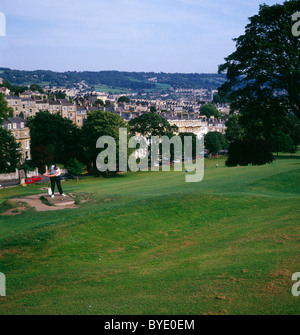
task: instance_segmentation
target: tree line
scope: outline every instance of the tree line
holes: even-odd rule
[[[290,0],[283,3],[270,6],[264,4],[260,6],[258,14],[249,18],[250,21],[245,28],[245,33],[234,40],[236,44],[236,50],[225,59],[225,63],[219,66],[219,73],[226,73],[226,81],[219,89],[219,95],[229,100],[231,105],[231,115],[227,123],[226,137],[229,144],[229,158],[227,162],[228,166],[269,163],[273,160],[272,152],[296,152],[300,140],[300,39],[293,35],[291,31],[293,24],[292,18],[294,13],[300,11],[300,2],[295,0]]]
[[[0,68],[2,78],[16,85],[26,86],[27,82],[47,86],[72,87],[84,80],[91,88],[100,85],[106,85],[115,88],[129,89],[138,91],[142,91],[150,89],[155,89],[157,86],[155,82],[151,82],[147,79],[156,78],[156,83],[168,84],[174,88],[192,88],[217,89],[225,80],[225,74],[186,73],[188,74],[180,73],[131,72],[119,71],[97,71],[99,72],[89,71],[78,72],[76,71],[58,72],[42,70],[32,71],[14,70],[6,68]]]

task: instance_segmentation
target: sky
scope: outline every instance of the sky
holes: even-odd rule
[[[83,1],[73,0],[51,0],[46,1],[36,0],[1,0],[0,11],[6,17],[6,36],[0,36],[0,67],[23,70],[82,71],[92,71],[111,70],[145,72],[217,73],[218,65],[224,62],[224,58],[235,50],[235,44],[232,39],[243,34],[249,17],[258,13],[259,5],[263,3],[270,5],[284,2],[280,0],[87,0]]]

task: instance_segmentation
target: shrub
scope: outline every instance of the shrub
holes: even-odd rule
[[[231,143],[229,147],[228,154],[228,159],[226,162],[226,166],[238,166],[236,165],[247,166],[248,164],[257,165],[261,165],[273,162],[274,157],[273,157],[271,145],[265,140],[261,139],[243,139],[241,140],[237,140]]]
[[[85,170],[85,168],[84,164],[80,163],[76,158],[71,158],[67,166],[67,169],[69,174],[78,175],[82,174]]]

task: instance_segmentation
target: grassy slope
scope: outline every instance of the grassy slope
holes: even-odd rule
[[[13,314],[166,314],[300,314],[299,298],[291,296],[292,273],[300,271],[299,229],[300,160],[295,158],[279,159],[268,166],[225,168],[223,158],[219,159],[219,168],[215,169],[215,160],[206,161],[205,177],[201,183],[184,183],[184,172],[156,172],[129,174],[109,179],[86,178],[78,182],[74,181],[64,183],[65,191],[89,194],[92,200],[81,205],[79,209],[42,213],[31,211],[12,217],[0,217],[0,271],[5,273],[7,278],[7,297],[0,297],[0,314]],[[20,187],[1,191],[0,202],[17,195],[39,193],[39,186],[33,185],[25,189]]]

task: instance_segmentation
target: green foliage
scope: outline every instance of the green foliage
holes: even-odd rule
[[[261,121],[262,130],[258,127],[259,133],[269,131],[279,116],[285,117],[290,109],[300,118],[300,69],[299,65],[300,61],[300,39],[291,34],[292,23],[291,18],[292,14],[300,10],[299,1],[292,0],[271,6],[261,5],[258,14],[250,17],[250,23],[246,26],[245,33],[236,39],[236,50],[226,58],[226,62],[219,66],[219,73],[227,71],[227,81],[220,87],[219,92],[228,96],[232,102],[231,106],[232,110],[238,110],[245,118],[244,123],[253,123],[252,134],[258,134],[255,130],[259,125],[255,123]]]
[[[95,164],[97,156],[99,153],[99,149],[96,148],[96,143],[99,137],[104,136],[110,136],[115,139],[117,148],[117,160],[118,158],[119,129],[120,128],[129,128],[127,124],[124,119],[120,116],[114,113],[108,112],[104,112],[99,110],[97,111],[89,112],[87,120],[84,124],[82,130],[83,151],[84,155],[84,161],[88,164],[92,162],[96,171],[96,164]]]
[[[19,163],[21,156],[20,152],[19,151],[20,145],[15,139],[11,132],[1,127],[0,128],[0,173],[7,173],[14,172]]]
[[[282,130],[275,130],[275,129],[271,132],[270,137],[270,142],[272,147],[272,151],[275,152],[277,152],[277,156],[279,152],[292,152],[294,148],[294,144],[289,134],[285,134]]]
[[[47,111],[37,112],[36,117],[28,119],[28,125],[30,129],[31,139],[31,149],[32,159],[35,165],[42,168],[46,165],[54,163],[61,163],[65,165],[69,162],[70,158],[81,156],[80,131],[76,125],[74,125],[72,121],[66,118],[62,118],[62,116],[58,114],[52,114]]]
[[[228,96],[225,96],[218,93],[216,93],[215,95],[214,93],[213,102],[213,103],[218,104],[216,103],[223,104],[230,103],[230,98],[229,100]]]
[[[219,111],[214,104],[208,103],[209,104],[204,104],[200,109],[200,114],[203,115],[204,115],[208,118],[212,116],[214,116],[216,118],[220,117],[220,115]]]
[[[246,138],[241,140],[236,140],[230,144],[228,152],[228,159],[226,162],[226,166],[238,166],[236,165],[246,166],[250,164],[255,165],[262,165],[273,162],[272,148],[270,144],[266,140],[262,139],[256,139],[254,138],[250,139]]]
[[[216,131],[214,132],[210,132],[205,135],[204,139],[204,143],[207,150],[209,150],[210,154],[214,153],[216,154],[222,149],[224,149],[227,143],[226,142],[225,136],[223,134]]]
[[[104,103],[102,99],[97,99],[94,104],[94,106],[101,107],[99,106],[103,107],[104,105]]]
[[[174,131],[178,130],[177,126],[170,126],[169,122],[164,118],[161,115],[151,112],[142,115],[129,121],[130,129],[131,129],[131,133],[135,134],[139,134],[147,137],[154,136],[158,136],[160,137],[166,135],[172,135]]]
[[[133,91],[158,90],[163,91],[171,86],[175,88],[193,88],[216,89],[225,81],[225,74],[203,74],[194,73],[190,74],[178,73],[132,72],[110,71],[101,71],[97,72],[85,71],[81,72],[71,71],[66,72],[38,71],[27,71],[13,70],[6,68],[0,68],[2,78],[16,84],[35,83],[37,84],[46,83],[51,86],[57,86],[72,87],[83,80],[89,85],[96,87],[101,86],[102,91],[103,85],[111,87],[111,92],[115,88],[122,91]],[[157,83],[152,83],[147,79],[157,77]]]
[[[85,165],[81,163],[75,158],[71,158],[67,165],[67,167],[68,173],[74,175],[78,175],[82,174],[85,170]]]
[[[59,91],[55,94],[57,100],[58,99],[65,99],[66,98],[66,94],[61,91]]]
[[[119,103],[130,103],[130,98],[129,98],[126,96],[121,96],[118,100]]]
[[[296,116],[290,115],[284,119],[281,130],[285,133],[289,135],[293,142],[294,146],[293,152],[295,152],[297,151],[297,147],[300,143],[300,122],[298,118]]]
[[[13,112],[12,108],[8,107],[8,104],[5,98],[5,95],[1,93],[0,94],[0,125],[3,124],[3,120],[13,116]]]
[[[34,91],[32,92],[38,91],[39,93],[43,94],[45,93],[41,86],[37,84],[31,84],[30,86],[30,90]]]
[[[12,85],[8,80],[4,80],[1,86],[4,87],[8,88],[11,92],[11,94],[18,95],[21,93],[25,92],[29,88],[26,86]]]
[[[227,142],[232,143],[234,140],[241,139],[244,137],[244,130],[240,124],[239,121],[239,115],[235,114],[231,114],[226,122],[226,131],[225,135]]]

